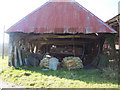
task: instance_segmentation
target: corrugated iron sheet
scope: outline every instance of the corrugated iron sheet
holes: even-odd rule
[[[66,33],[82,33],[86,34],[95,33],[117,33],[117,32],[101,20],[93,14],[78,3],[74,1],[75,2],[48,2],[46,3],[38,9],[34,11],[25,17],[17,23],[11,27],[7,30],[7,33],[11,32],[15,32],[32,33]]]

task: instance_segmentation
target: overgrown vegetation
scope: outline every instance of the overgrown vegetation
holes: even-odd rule
[[[115,45],[116,39],[115,38],[117,37],[113,34],[105,34],[105,35],[107,41],[110,45],[113,51],[115,51]]]
[[[49,70],[47,71],[43,71],[42,68],[38,67],[22,67],[18,68],[11,67],[3,69],[0,73],[0,76],[3,80],[14,83],[18,85],[26,86],[28,88],[37,88],[35,87],[44,88],[118,88],[118,80],[116,76],[116,79],[113,73],[114,73],[113,69],[112,71],[107,69],[103,71],[96,69],[89,70],[85,69],[74,70],[70,71],[64,69],[60,69],[56,71]],[[6,59],[5,59],[6,61],[8,60]],[[112,61],[111,66],[113,62]],[[117,74],[116,71],[115,73]],[[7,63],[6,64],[7,66]]]
[[[118,66],[120,63],[119,61],[109,60],[109,64],[108,67],[102,69],[103,73],[103,76],[107,78],[110,78],[114,80],[120,80],[117,78],[120,78],[119,73],[118,75],[119,71],[119,67]],[[119,83],[119,82],[118,81],[118,83]]]
[[[115,45],[116,39],[116,35],[114,34],[105,34],[105,39],[106,37],[107,42],[110,46],[111,48],[110,53],[111,51],[111,56],[108,56],[114,58],[115,59],[117,57],[116,52]]]

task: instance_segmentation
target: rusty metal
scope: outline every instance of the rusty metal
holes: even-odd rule
[[[53,2],[49,1],[39,8],[28,15],[11,27],[6,31],[7,33],[14,32],[32,33],[72,33],[70,34],[79,33],[89,34],[92,33],[117,33],[117,32],[101,20],[93,14],[78,3],[74,1],[70,2]]]

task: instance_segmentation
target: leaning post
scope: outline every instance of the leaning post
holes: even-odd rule
[[[9,53],[8,62],[8,66],[13,66],[12,60],[13,58],[13,45],[12,36],[13,35],[9,34]]]

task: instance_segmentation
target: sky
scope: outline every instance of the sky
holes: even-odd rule
[[[2,36],[3,38],[3,32],[4,30],[6,31],[9,27],[13,25],[27,15],[31,12],[33,11],[42,5],[46,2],[50,0],[0,0],[0,42],[1,44],[3,40]],[[99,18],[105,22],[118,14],[118,3],[120,0],[74,0],[76,1],[84,7],[90,11]],[[8,39],[8,34],[5,34],[5,43],[7,43],[9,38]],[[4,28],[5,25],[5,29]]]

